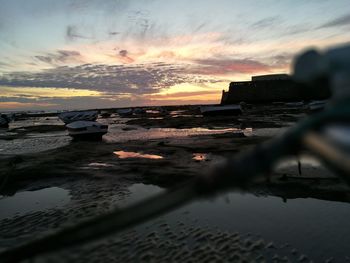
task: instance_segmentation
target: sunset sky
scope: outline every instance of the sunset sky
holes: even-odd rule
[[[155,105],[219,103],[222,89],[227,89],[229,81],[248,80],[253,75],[275,73],[289,73],[293,56],[310,47],[324,48],[350,42],[350,15],[349,0],[204,0],[193,1],[137,0],[0,0],[0,111],[18,110],[80,109]]]

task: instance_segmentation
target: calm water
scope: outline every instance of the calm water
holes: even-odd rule
[[[55,187],[46,188],[34,191],[25,191],[16,193],[14,196],[0,196],[0,220],[6,218],[10,218],[19,215],[24,215],[32,212],[48,210],[48,209],[61,208],[70,201],[69,191],[61,188]]]
[[[241,134],[243,133],[248,136],[254,135],[258,135],[249,128],[243,130],[235,128],[231,128],[209,129],[200,127],[187,129],[165,128],[152,128],[148,129],[138,126],[124,124],[128,119],[116,117],[115,118],[105,119],[98,119],[99,122],[109,125],[108,133],[103,136],[103,140],[109,143],[124,142],[131,140],[143,140],[193,136],[200,135],[220,134],[227,133]],[[23,154],[40,152],[52,149],[63,147],[71,143],[71,139],[66,131],[48,131],[44,132],[35,132],[25,133],[25,136],[15,137],[10,140],[2,139],[0,137],[0,154]],[[56,117],[52,117],[48,118],[34,118],[10,123],[10,129],[19,128],[23,131],[28,127],[47,125],[58,126],[63,126],[63,123]],[[16,136],[18,132],[10,132],[6,129],[2,129],[0,132],[0,136],[6,137],[12,135]]]
[[[138,126],[136,130],[124,131],[121,129],[124,127],[113,127],[113,126],[109,128],[109,132],[104,136],[104,140],[110,143],[117,142],[122,142],[130,140],[143,140],[158,139],[176,137],[183,137],[199,135],[221,134],[228,133],[244,133],[251,134],[251,129],[247,129],[246,131],[234,128],[220,129],[193,128],[187,129],[165,128],[154,128],[146,129]]]
[[[136,158],[147,159],[163,159],[164,157],[159,155],[151,154],[144,154],[136,152],[117,151],[116,151],[114,152],[113,153],[120,159]]]
[[[317,262],[324,261],[332,257],[338,262],[347,262],[347,258],[350,254],[350,204],[346,203],[325,201],[314,199],[292,199],[285,202],[279,198],[270,196],[264,197],[239,193],[231,193],[209,200],[199,200],[161,217],[166,221],[174,224],[180,220],[186,223],[205,227],[218,228],[223,231],[237,232],[243,235],[249,235],[263,238],[265,240],[274,242],[277,249],[288,245],[289,249],[293,248]],[[150,185],[136,184],[129,188],[131,196],[126,200],[125,205],[132,203],[163,190],[158,187]],[[154,223],[150,222],[145,225],[151,225]]]

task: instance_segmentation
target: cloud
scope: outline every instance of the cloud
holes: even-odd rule
[[[291,26],[286,27],[282,33],[282,35],[290,36],[294,35],[301,34],[312,31],[313,29],[311,24],[304,23],[304,24],[293,25]]]
[[[46,103],[40,102],[29,102],[23,103],[25,102],[12,101],[8,101],[10,102],[0,102],[0,109],[11,110],[26,110],[36,108],[51,108],[59,106],[59,104]]]
[[[38,72],[11,72],[0,74],[0,91],[2,86],[5,87],[62,88],[97,91],[117,95],[126,93],[135,95],[154,94],[162,90],[179,84],[188,83],[198,84],[207,83],[214,83],[222,81],[224,76],[226,80],[231,79],[235,76],[256,74],[272,72],[274,70],[283,68],[288,62],[292,55],[285,53],[276,55],[273,57],[264,58],[264,61],[269,61],[269,65],[260,61],[248,58],[238,59],[231,59],[219,57],[189,60],[180,64],[164,63],[163,62],[142,64],[124,64],[120,65],[100,64],[82,64],[75,66],[60,66],[61,61],[63,64],[74,61],[78,62],[82,59],[80,53],[76,51],[66,50],[58,50],[57,52],[35,57],[37,60],[54,66],[53,68],[45,69]],[[125,49],[119,51],[117,56],[121,59],[125,59],[130,62],[129,52]]]
[[[282,21],[282,19],[278,16],[274,16],[272,17],[268,17],[260,20],[252,24],[251,27],[255,29],[259,29],[270,28],[280,24]]]
[[[202,23],[195,27],[194,28],[192,32],[192,33],[196,33],[205,28],[208,24],[208,22],[203,22],[205,23]]]
[[[285,52],[270,57],[269,59],[271,62],[270,61],[270,66],[274,68],[285,68],[289,66],[290,66],[291,62],[293,59],[295,55],[293,53],[289,53]]]
[[[61,88],[88,89],[106,92],[121,93],[146,94],[155,93],[160,89],[172,86],[181,83],[190,82],[194,79],[190,76],[183,75],[187,68],[180,65],[175,65],[163,63],[149,63],[151,64],[125,65],[112,65],[98,64],[96,65],[88,64],[70,67],[66,66],[56,67],[52,69],[43,70],[39,73],[25,72],[4,73],[0,78],[0,86],[25,87],[54,87]]]
[[[135,60],[129,56],[128,55],[128,51],[126,50],[120,50],[119,52],[119,56],[122,62],[125,63],[133,63]]]
[[[113,32],[109,32],[107,33],[111,36],[119,35],[120,33],[121,32],[111,31]]]
[[[64,97],[46,98],[42,98],[39,100],[36,99],[11,97],[6,98],[0,97],[0,109],[9,110],[17,110],[50,109],[54,110],[61,109],[82,109],[103,108],[124,107],[137,106],[148,105],[153,104],[164,105],[164,101],[161,100],[150,103],[148,95],[143,96],[139,95],[126,96],[110,95],[111,96],[93,97],[86,96],[78,97],[72,97],[68,98]]]
[[[52,64],[54,65],[62,63],[73,62],[82,62],[82,57],[80,53],[80,52],[72,50],[59,50],[53,53],[48,53],[44,55],[42,55],[34,56],[35,59],[48,64]]]
[[[72,25],[70,25],[66,27],[66,29],[65,36],[68,41],[73,41],[77,39],[92,39],[92,37],[84,36],[83,34],[79,33],[77,27]]]
[[[216,89],[214,90],[192,91],[184,92],[177,92],[166,94],[168,93],[162,94],[153,94],[148,96],[147,99],[152,102],[152,104],[164,105],[165,104],[179,104],[180,102],[188,104],[209,103],[217,103],[220,101],[222,92],[221,90]]]
[[[207,90],[203,91],[194,91],[184,92],[180,92],[165,94],[157,94],[151,95],[151,98],[156,99],[154,98],[160,99],[164,98],[181,97],[199,96],[202,95],[214,95],[221,94],[221,90]]]
[[[288,35],[286,36],[294,35],[307,32],[312,30],[312,25],[304,22],[305,23],[291,25],[283,27],[284,21],[280,16],[271,16],[273,17],[269,17],[259,20],[251,25],[252,30],[257,31],[266,30],[277,33],[279,35]]]
[[[322,25],[318,28],[326,28],[339,26],[350,25],[350,14],[346,14],[346,15],[341,16]]]
[[[120,52],[119,50],[119,55],[123,57],[126,57],[128,53],[128,51],[126,50],[121,50]]]
[[[231,75],[236,73],[245,74],[252,74],[262,72],[269,72],[272,68],[268,65],[258,61],[250,59],[220,59],[215,58],[211,59],[203,59],[193,60],[198,65],[190,70],[193,74],[214,75],[225,75],[229,74]]]
[[[4,67],[2,66],[6,67],[11,66],[11,64],[1,61],[0,62],[0,67]]]

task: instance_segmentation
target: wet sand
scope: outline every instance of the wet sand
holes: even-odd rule
[[[38,207],[30,211],[20,211],[0,220],[0,247],[4,249],[13,247],[38,237],[122,206],[124,201],[130,199],[130,186],[139,183],[167,188],[195,176],[203,175],[214,165],[239,152],[250,148],[279,134],[299,120],[307,116],[303,111],[294,109],[278,109],[263,106],[247,110],[241,117],[202,118],[194,107],[182,108],[166,116],[154,114],[125,119],[114,116],[98,120],[109,125],[109,133],[105,135],[102,142],[75,142],[68,137],[62,123],[55,117],[39,117],[21,122],[15,122],[9,130],[0,132],[0,173],[2,180],[1,194],[6,200],[17,193],[32,192],[55,188],[66,190],[68,202],[45,207],[38,202]],[[195,228],[196,222],[182,222],[185,216],[177,215],[179,227],[168,225],[169,230],[165,230],[161,227],[169,222],[156,223],[157,220],[144,228],[121,234],[92,245],[93,250],[82,247],[76,250],[63,252],[67,261],[87,262],[87,257],[92,262],[149,261],[163,261],[210,260],[216,262],[224,261],[228,258],[234,261],[255,259],[257,262],[285,260],[308,262],[309,258],[302,253],[280,250],[272,252],[269,238],[260,237],[248,238],[246,233],[225,233],[211,225],[207,229]],[[292,159],[279,166],[267,182],[251,187],[247,192],[264,196],[275,196],[285,199],[304,198],[308,197],[347,203],[350,199],[348,186],[317,162],[306,156],[302,158],[302,173],[299,174],[296,159]],[[41,259],[45,262],[49,260],[62,262],[62,255],[54,254]],[[132,158],[122,158],[122,153],[138,153]],[[324,241],[318,240],[320,247]],[[282,244],[272,245],[279,248]]]

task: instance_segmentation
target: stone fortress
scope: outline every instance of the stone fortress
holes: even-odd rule
[[[328,99],[331,95],[329,88],[325,85],[318,85],[308,86],[297,83],[287,74],[272,74],[270,75],[253,76],[251,81],[230,82],[228,91],[223,90],[221,104],[233,104],[242,102],[251,103],[254,103],[291,102],[302,101],[321,100]]]

